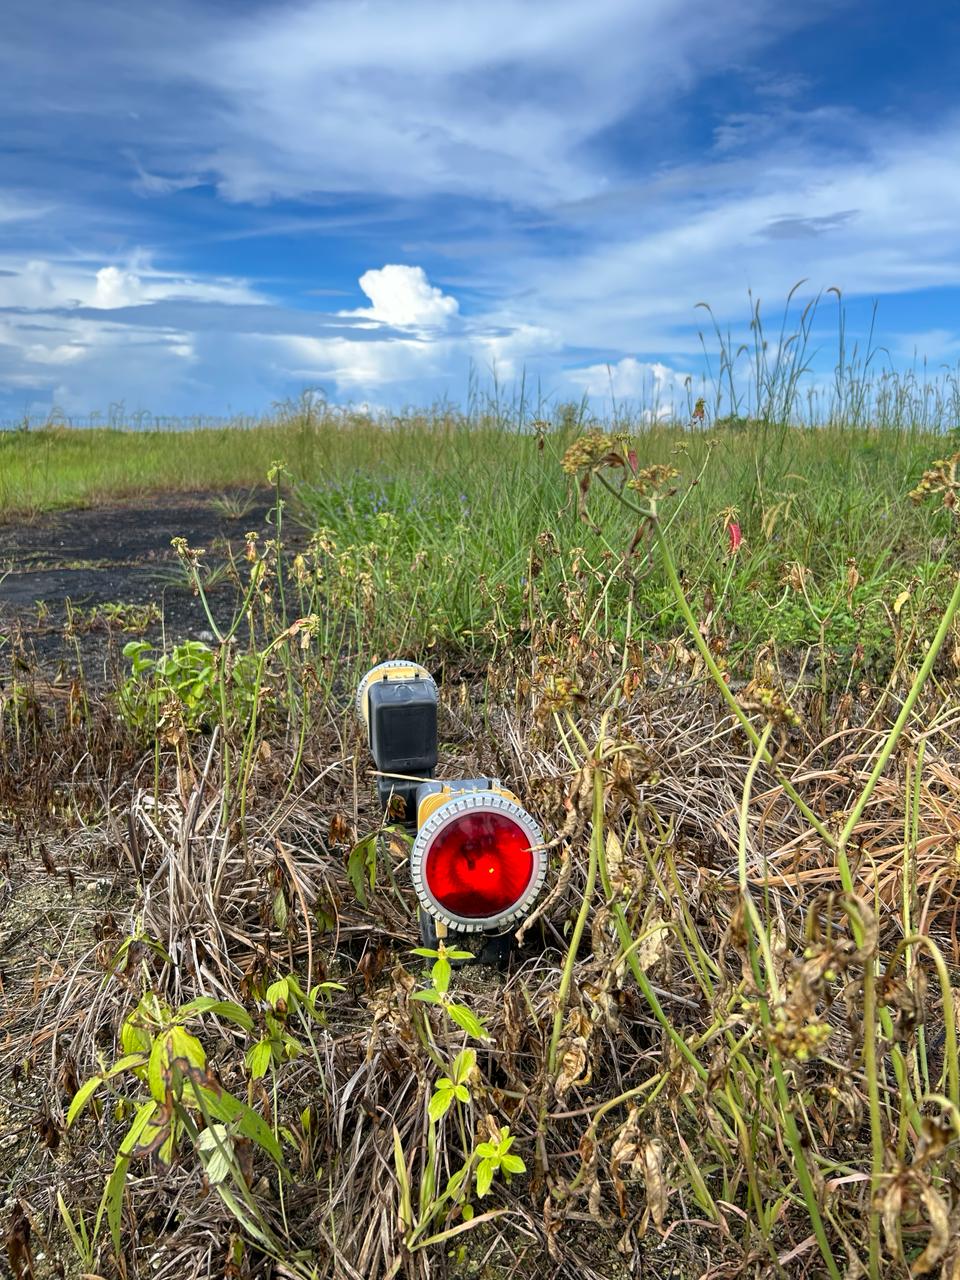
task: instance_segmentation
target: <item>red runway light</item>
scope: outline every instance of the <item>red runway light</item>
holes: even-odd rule
[[[453,793],[423,821],[411,850],[410,865],[411,879],[424,912],[456,931],[467,932],[502,929],[528,912],[541,891],[546,873],[546,860],[542,833],[536,822],[519,804],[494,789]]]
[[[525,830],[505,815],[490,811],[476,811],[464,814],[451,823],[440,833],[425,855],[424,874],[428,888],[440,905],[454,915],[471,919],[480,919],[499,915],[515,905],[523,896],[533,876],[534,860],[529,837]]]

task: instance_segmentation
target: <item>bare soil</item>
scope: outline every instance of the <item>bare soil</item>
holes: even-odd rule
[[[221,495],[194,493],[156,496],[51,513],[35,521],[13,520],[0,525],[0,675],[10,672],[13,653],[50,677],[77,674],[80,667],[88,681],[102,682],[124,643],[138,634],[155,641],[165,634],[168,641],[190,638],[210,639],[208,622],[199,598],[190,590],[170,541],[182,535],[191,547],[206,549],[203,563],[211,570],[223,563],[229,544],[237,551],[247,530],[255,530],[263,537],[273,536],[269,517],[275,500],[272,491],[264,490],[251,495],[225,495],[237,504],[231,514],[218,505]],[[208,591],[216,621],[229,619],[237,591],[228,581],[220,581]],[[118,604],[136,606],[127,611],[129,630],[107,618],[102,606]],[[305,535],[292,525],[284,530],[285,545],[294,547]],[[155,605],[157,618],[142,626],[143,606]],[[64,635],[71,613],[75,621]]]

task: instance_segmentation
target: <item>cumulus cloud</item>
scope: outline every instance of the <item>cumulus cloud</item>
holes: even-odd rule
[[[285,336],[279,344],[290,373],[309,379],[332,379],[339,391],[352,394],[364,390],[378,390],[388,386],[409,387],[439,378],[458,395],[465,389],[471,364],[503,381],[517,377],[526,358],[556,352],[559,339],[548,329],[506,316],[460,317],[458,300],[430,283],[423,267],[390,265],[366,271],[357,282],[373,306],[336,313],[343,318],[358,317],[375,330],[369,342],[358,343],[355,337],[311,337],[295,334]],[[393,326],[394,332],[379,335],[377,331],[382,324]]]
[[[671,418],[683,414],[687,408],[688,392],[694,381],[693,375],[675,370],[660,362],[645,362],[629,355],[612,364],[599,364],[568,370],[569,380],[593,398],[600,401],[632,402],[653,418]]]
[[[255,312],[265,299],[244,280],[167,273],[153,266],[150,255],[137,250],[126,265],[95,266],[78,260],[18,262],[14,257],[0,257],[0,399],[11,405],[56,405],[68,412],[85,412],[105,402],[125,400],[131,405],[169,408],[171,395],[184,399],[197,392],[191,368],[198,362],[198,336],[189,326],[203,306],[230,305]],[[165,313],[165,306],[195,308],[192,315]]]
[[[422,267],[388,264],[381,268],[368,270],[359,278],[359,286],[372,303],[372,307],[344,313],[367,317],[378,322],[399,327],[444,327],[459,311],[458,301],[430,284]]]
[[[139,277],[132,272],[122,270],[115,266],[108,266],[97,271],[94,292],[91,305],[98,308],[109,309],[138,304],[143,298],[142,283]]]

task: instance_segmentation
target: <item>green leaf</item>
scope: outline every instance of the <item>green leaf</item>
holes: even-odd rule
[[[367,904],[367,881],[370,890],[374,889],[376,873],[376,833],[372,833],[355,844],[348,857],[347,871],[358,900],[363,907]]]
[[[203,1130],[198,1137],[197,1146],[207,1177],[212,1185],[217,1186],[228,1178],[232,1170],[233,1158],[233,1148],[231,1139],[225,1125],[217,1123]]]
[[[420,991],[414,992],[411,999],[433,1004],[441,1004],[441,997],[434,989]]]
[[[477,1193],[480,1198],[484,1197],[490,1189],[496,1164],[490,1160],[482,1160],[478,1167],[476,1177],[476,1183]]]
[[[191,1016],[195,1013],[201,1013],[208,1012],[233,1022],[244,1030],[250,1032],[254,1025],[253,1020],[244,1008],[235,1002],[219,1000],[212,997],[203,996],[195,999],[182,1006],[179,1011],[180,1016]]]
[[[57,1202],[61,1217],[68,1232],[75,1249],[81,1259],[86,1261],[90,1251],[89,1240],[85,1221],[82,1210],[78,1208],[76,1224],[73,1219],[61,1192],[57,1191]]]
[[[330,981],[326,981],[313,986],[309,994],[309,1003],[314,1006],[319,995],[325,995],[337,991],[343,991],[347,988],[342,984]]]
[[[245,1058],[253,1079],[260,1079],[265,1076],[270,1065],[272,1054],[272,1047],[269,1039],[264,1039],[259,1042],[248,1051]]]
[[[397,1126],[393,1124],[393,1140],[395,1169],[401,1193],[400,1197],[399,1214],[401,1223],[408,1230],[413,1226],[413,1216],[411,1188],[400,1136]]]
[[[156,1109],[156,1103],[151,1099],[141,1105],[120,1146],[111,1175],[106,1184],[96,1218],[93,1237],[98,1236],[103,1215],[105,1209],[116,1255],[120,1257],[120,1232],[123,1190],[130,1156]]]
[[[434,987],[440,994],[445,994],[448,989],[452,972],[450,962],[444,957],[439,957],[433,965],[431,975]]]
[[[409,954],[420,956],[426,958],[434,959],[438,958],[439,953],[437,950],[423,947],[419,947],[410,950]]]
[[[104,1075],[103,1079],[112,1079],[128,1070],[134,1070],[145,1065],[147,1060],[147,1055],[143,1052],[136,1052],[122,1056]]]
[[[287,902],[282,888],[279,888],[274,896],[273,909],[274,919],[278,929],[282,932],[286,930],[289,916]]]
[[[194,1068],[203,1069],[206,1064],[206,1055],[202,1045],[198,1039],[180,1026],[174,1026],[171,1030],[168,1038],[170,1063],[178,1059],[184,1059]]]
[[[511,1154],[502,1155],[501,1162],[502,1168],[511,1173],[521,1173],[526,1172],[526,1167],[524,1161],[518,1156]]]
[[[446,949],[445,953],[448,958],[452,960],[475,960],[476,956],[472,952],[464,950]]]
[[[168,1061],[163,1036],[156,1036],[152,1046],[148,1063],[147,1074],[148,1087],[153,1098],[162,1103],[165,1097],[165,1070]]]
[[[281,1168],[283,1163],[281,1148],[272,1130],[258,1113],[224,1089],[218,1095],[203,1085],[196,1090],[206,1119],[208,1115],[229,1123],[235,1122],[239,1133],[257,1143]]]
[[[431,1098],[428,1107],[429,1116],[434,1122],[438,1122],[448,1111],[453,1101],[453,1090],[438,1088]]]
[[[447,1013],[468,1035],[479,1040],[490,1039],[489,1035],[482,1023],[470,1009],[463,1005],[451,1003],[446,1006]]]
[[[265,996],[268,1003],[276,1008],[281,1002],[286,1005],[289,1001],[290,992],[289,983],[286,978],[282,978],[268,986]]]
[[[466,1047],[455,1058],[453,1066],[454,1080],[457,1084],[461,1084],[468,1079],[476,1064],[477,1055],[475,1050]]]
[[[458,1084],[454,1086],[453,1093],[456,1098],[461,1102],[466,1103],[470,1101],[470,1094],[468,1089],[463,1084]]]
[[[101,1076],[94,1076],[85,1081],[77,1091],[72,1100],[66,1118],[66,1125],[68,1128],[84,1108],[95,1092],[104,1081],[105,1077]]]

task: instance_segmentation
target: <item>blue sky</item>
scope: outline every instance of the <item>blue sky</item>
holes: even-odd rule
[[[250,0],[158,0],[148,7],[95,0],[5,0],[0,63],[0,419],[55,406],[76,415],[116,405],[171,414],[254,412],[310,386],[338,401],[391,407],[466,397],[470,374],[510,386],[522,373],[547,396],[669,400],[701,366],[698,301],[709,301],[722,326],[745,334],[751,289],[776,317],[791,286],[806,277],[801,299],[837,286],[849,306],[850,337],[864,334],[875,298],[886,361],[906,367],[918,352],[937,367],[960,356],[960,13],[947,4],[770,3],[757,0],[337,0],[255,3]],[[821,372],[834,361],[836,302],[829,299],[815,328]]]

